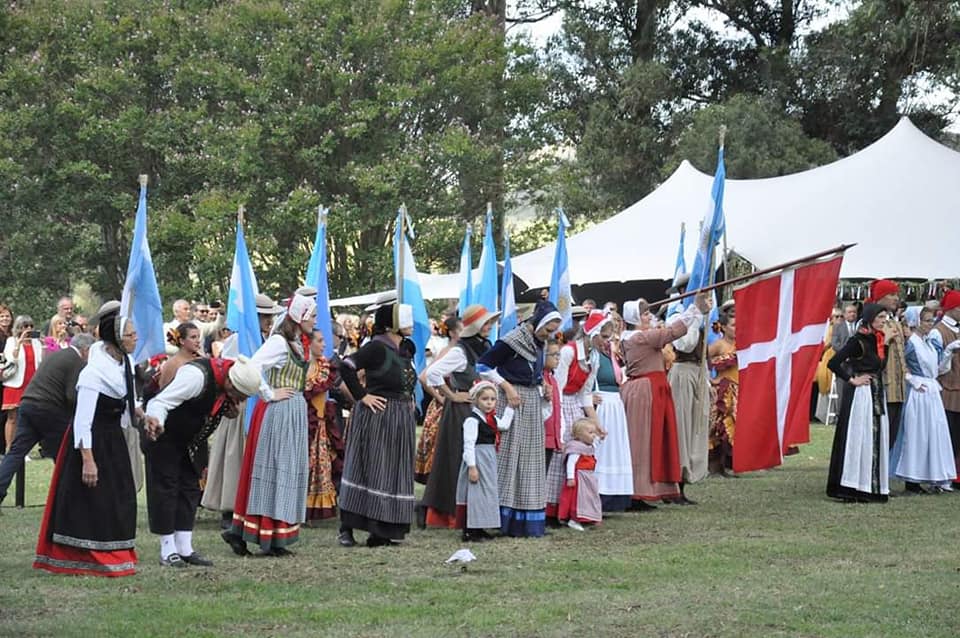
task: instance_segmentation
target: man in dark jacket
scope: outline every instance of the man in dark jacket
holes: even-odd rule
[[[0,503],[5,498],[9,485],[31,449],[40,442],[42,456],[55,457],[64,434],[73,417],[76,403],[76,383],[81,370],[85,365],[89,349],[95,338],[86,334],[78,334],[71,339],[70,346],[44,357],[24,393],[18,412],[17,430],[12,446],[0,464]]]

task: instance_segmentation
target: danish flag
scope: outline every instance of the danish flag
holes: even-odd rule
[[[737,320],[736,343],[739,372],[739,390],[734,447],[733,468],[735,472],[765,469],[781,464],[786,447],[809,441],[809,413],[811,386],[822,351],[827,322],[833,308],[842,260],[842,255],[792,268],[752,282],[734,292]]]

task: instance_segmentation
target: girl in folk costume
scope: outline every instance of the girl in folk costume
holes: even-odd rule
[[[335,517],[337,505],[336,485],[342,472],[343,445],[337,417],[337,403],[329,398],[329,392],[340,384],[338,369],[333,362],[324,356],[325,344],[323,333],[315,329],[310,344],[310,361],[304,394],[307,404],[309,474],[306,507],[306,518],[308,523],[315,520]]]
[[[501,413],[508,406],[514,408],[515,414],[511,429],[502,436],[498,460],[498,487],[500,495],[501,532],[506,536],[539,537],[545,533],[545,504],[544,429],[542,376],[544,342],[559,329],[562,319],[555,306],[547,301],[539,301],[536,306],[532,318],[505,335],[481,358],[477,369],[482,377],[499,385],[498,409]]]
[[[77,403],[73,423],[66,433],[57,458],[41,526],[34,567],[52,572],[116,577],[135,574],[137,557],[134,547],[137,517],[136,493],[128,448],[123,429],[130,427],[134,414],[133,363],[129,355],[136,346],[137,336],[132,324],[119,316],[118,309],[99,317],[99,335],[102,340],[91,347],[87,363],[77,380]]]
[[[600,354],[594,346],[594,337],[609,338],[613,331],[613,326],[609,318],[602,311],[594,310],[587,317],[576,339],[561,347],[558,365],[554,375],[561,390],[561,446],[572,437],[571,430],[573,423],[584,417],[597,420],[593,395]],[[556,518],[560,494],[564,485],[564,469],[562,455],[553,455],[547,466],[547,516],[551,519]]]
[[[412,362],[416,347],[406,337],[413,332],[413,309],[407,304],[387,304],[376,309],[373,338],[355,353],[344,359],[341,374],[352,396],[357,400],[346,441],[345,460],[340,496],[341,525],[338,540],[342,546],[350,547],[356,544],[352,530],[359,529],[369,532],[368,547],[389,546],[409,533],[415,505],[413,472],[415,431],[413,396],[416,375]],[[357,370],[365,370],[366,386],[360,384]]]
[[[463,451],[462,425],[472,410],[469,392],[478,378],[477,362],[490,347],[488,336],[492,326],[499,313],[491,312],[478,303],[465,308],[463,319],[463,330],[457,344],[429,367],[426,373],[427,384],[445,396],[432,468],[422,499],[423,504],[427,507],[426,522],[428,526],[452,528],[456,527],[456,503],[457,485]]]
[[[592,337],[598,358],[595,380],[595,395],[599,402],[595,408],[599,421],[603,426],[602,444],[597,446],[596,453],[597,466],[595,470],[604,511],[624,511],[630,507],[633,492],[632,461],[626,412],[620,393],[621,384],[625,382],[616,327],[619,323],[615,317],[610,316],[614,331],[608,336],[604,331]]]
[[[238,404],[238,415],[234,417],[223,417],[211,441],[209,460],[201,506],[207,509],[221,512],[221,528],[226,530],[231,528],[233,521],[233,510],[244,452],[246,410],[252,410],[254,402],[245,400]],[[264,294],[259,293],[255,296],[256,310],[261,334],[264,341],[269,337],[275,315],[284,315],[285,310]],[[220,353],[221,358],[235,360],[239,358],[238,341],[239,335],[232,333],[225,341]]]
[[[496,528],[500,526],[499,502],[497,483],[497,461],[496,457],[501,432],[509,430],[512,414],[510,408],[499,420],[496,415],[497,387],[489,381],[479,381],[469,392],[474,408],[462,425],[463,447],[462,461],[457,484],[456,500],[457,504],[457,527],[463,530],[462,540],[466,542],[491,540],[492,536],[486,532],[486,528]]]
[[[891,456],[891,467],[896,476],[909,483],[931,483],[935,492],[952,491],[951,483],[956,477],[956,467],[952,451],[952,442],[940,392],[940,386],[936,379],[939,369],[939,353],[934,341],[931,337],[935,322],[933,309],[910,307],[906,312],[906,324],[913,332],[906,341],[905,354],[907,369],[907,397],[903,409],[901,429]]]
[[[561,455],[563,446],[561,432],[562,425],[561,408],[561,390],[554,375],[556,368],[559,363],[561,344],[552,339],[546,343],[544,353],[544,366],[543,375],[545,404],[543,409],[544,423],[545,467],[549,468],[551,460],[554,455]]]
[[[829,363],[830,370],[850,386],[844,391],[833,443],[827,486],[827,495],[849,502],[886,502],[888,495],[889,428],[882,376],[887,357],[883,327],[888,318],[886,310],[880,305],[869,303],[864,305],[860,328],[835,355]]]
[[[583,523],[599,523],[602,519],[599,487],[595,473],[597,462],[594,452],[594,443],[600,436],[599,428],[594,421],[582,418],[574,423],[572,429],[572,438],[564,444],[564,460],[566,481],[560,497],[559,519],[566,522],[569,527],[578,531],[584,531]]]
[[[653,509],[652,502],[666,500],[683,503],[679,483],[681,479],[677,425],[672,392],[665,373],[663,349],[701,319],[704,313],[709,311],[712,301],[702,294],[676,320],[664,327],[660,327],[645,300],[627,302],[624,306],[624,321],[634,329],[621,334],[621,348],[623,352],[627,379],[620,388],[627,418],[632,465],[633,491],[633,510]]]
[[[439,390],[444,380],[442,375],[433,374],[433,380],[441,382],[439,386],[435,387],[428,381],[428,372],[432,366],[428,365],[419,375],[419,379],[423,388],[432,398],[425,415],[420,438],[418,442],[415,464],[415,481],[425,485],[432,469],[440,423],[446,397]],[[439,361],[458,343],[464,325],[457,316],[445,320],[442,325],[442,331],[448,338],[448,345],[444,348],[434,357],[433,362]]]
[[[299,539],[300,525],[304,522],[309,474],[307,405],[304,396],[308,366],[302,335],[312,335],[316,316],[316,304],[312,299],[296,293],[290,300],[286,313],[276,330],[255,353],[250,361],[263,371],[264,379],[260,389],[260,399],[253,412],[247,437],[234,507],[232,527],[221,535],[237,555],[249,554],[245,543],[252,542],[259,546],[262,555],[283,556],[291,553],[286,548]]]
[[[710,448],[710,472],[715,475],[728,476],[727,470],[732,470],[733,450],[738,392],[739,373],[736,353],[734,308],[732,306],[720,312],[719,323],[722,337],[708,347],[708,363],[711,369],[716,372],[716,377],[711,380],[711,417]]]

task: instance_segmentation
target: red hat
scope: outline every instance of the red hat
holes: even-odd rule
[[[876,302],[888,295],[895,294],[899,295],[899,288],[898,284],[890,280],[884,279],[880,279],[871,283],[870,288],[870,295],[869,302]]]
[[[951,290],[946,292],[941,302],[941,308],[943,312],[946,312],[960,307],[960,291],[956,290]]]
[[[593,310],[588,315],[583,325],[583,330],[586,335],[591,337],[599,333],[604,326],[611,321],[611,317],[600,310]]]

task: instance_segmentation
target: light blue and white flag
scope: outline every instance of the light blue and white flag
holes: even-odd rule
[[[121,301],[121,315],[132,321],[138,333],[138,341],[133,356],[137,364],[165,351],[165,337],[163,327],[162,307],[147,236],[146,178],[141,176],[139,199],[135,222],[133,239]]]
[[[425,354],[427,343],[431,335],[429,318],[419,282],[419,276],[408,240],[408,234],[403,232],[404,224],[409,230],[409,237],[413,239],[414,235],[405,207],[401,207],[397,214],[394,242],[395,281],[399,303],[411,305],[413,311],[414,327],[411,339],[417,347],[414,362],[417,373],[422,372],[426,365]],[[418,382],[415,393],[416,407],[420,409],[423,391]]]
[[[685,249],[685,224],[681,222],[681,228],[677,259],[676,261],[672,286],[676,286],[680,276],[686,274]],[[682,310],[683,302],[680,300],[669,303],[667,311],[667,318]]]
[[[312,253],[308,265],[304,285],[311,286],[317,290],[316,305],[316,321],[315,328],[323,333],[325,343],[324,356],[331,357],[334,351],[332,325],[332,320],[329,303],[329,287],[328,283],[326,233],[329,209],[321,206],[318,210],[318,224]]]
[[[483,305],[490,312],[498,312],[498,273],[495,244],[493,237],[493,216],[492,207],[488,206],[486,216],[485,231],[479,269],[480,273],[480,280],[475,288],[472,303]],[[496,324],[492,324],[489,338],[494,343],[498,335]]]
[[[568,258],[565,240],[565,235],[569,222],[562,208],[556,208],[559,222],[549,294],[549,300],[556,306],[562,317],[561,330],[566,330],[572,327],[572,298]]]
[[[460,292],[458,304],[458,313],[461,317],[467,308],[472,302],[474,288],[472,278],[472,261],[471,246],[472,228],[468,222],[465,229],[465,235],[461,251],[460,266]]]
[[[691,291],[711,285],[713,279],[715,250],[723,235],[725,227],[725,222],[723,210],[723,199],[725,178],[724,149],[721,145],[718,151],[718,159],[714,182],[712,188],[712,207],[703,220],[696,256],[687,286],[687,290]],[[692,295],[683,301],[686,308],[693,300]]]
[[[256,298],[258,287],[246,246],[241,215],[238,217],[236,235],[235,252],[232,269],[227,307],[226,326],[237,335],[238,353],[248,357],[252,356],[263,343],[256,306]]]
[[[509,236],[505,231],[504,236],[504,258],[503,275],[501,291],[501,303],[503,308],[503,312],[500,319],[500,334],[506,334],[517,326],[517,308],[513,280]]]

